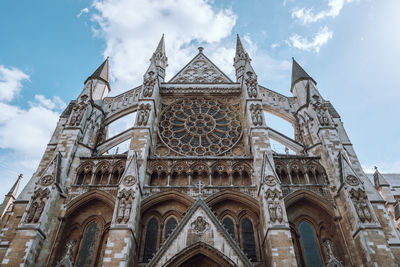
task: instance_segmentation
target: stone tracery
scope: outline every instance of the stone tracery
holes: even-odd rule
[[[222,154],[234,146],[239,140],[242,134],[242,128],[238,113],[238,107],[233,106],[229,106],[219,101],[206,98],[191,98],[189,99],[179,100],[167,107],[161,116],[161,120],[159,126],[159,134],[162,141],[175,152],[185,155],[198,156],[212,156]]]

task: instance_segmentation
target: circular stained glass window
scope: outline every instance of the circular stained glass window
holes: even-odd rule
[[[198,97],[200,98],[190,98],[177,101],[165,108],[161,115],[159,126],[159,135],[162,141],[172,150],[180,154],[194,156],[213,156],[221,154],[233,147],[239,140],[242,133],[242,129],[240,119],[237,108],[222,103],[217,100]]]

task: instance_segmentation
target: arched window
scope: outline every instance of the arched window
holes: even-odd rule
[[[79,252],[79,256],[76,267],[77,266],[78,267],[93,266],[97,257],[97,249],[100,237],[100,226],[98,222],[97,221],[93,221],[88,225],[84,234]]]
[[[299,227],[300,237],[303,249],[305,261],[307,266],[313,266],[317,267],[321,266],[322,267],[322,263],[315,235],[313,227],[308,222],[304,221],[300,223]]]
[[[234,224],[231,218],[227,217],[222,221],[223,225],[228,232],[232,237],[234,240],[235,238]]]
[[[158,221],[154,218],[152,218],[148,223],[146,229],[145,243],[144,244],[143,262],[147,262],[154,256],[152,255],[156,253],[157,248],[157,244],[159,228]]]
[[[165,241],[173,231],[177,225],[177,222],[175,218],[172,217],[168,219],[166,224],[165,231]]]
[[[258,261],[257,260],[256,251],[256,247],[255,242],[253,225],[251,221],[247,218],[246,218],[244,219],[243,219],[241,224],[242,238],[242,244],[244,253],[254,262]]]
[[[76,183],[77,185],[81,185],[83,182],[84,178],[85,174],[84,176],[84,171],[81,171],[78,176],[77,182]]]

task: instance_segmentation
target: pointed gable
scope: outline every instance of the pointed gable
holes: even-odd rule
[[[252,266],[250,261],[239,247],[234,239],[229,234],[221,224],[207,205],[202,199],[198,199],[192,206],[169,237],[157,252],[147,266],[164,266],[172,261],[173,257],[184,252],[186,248],[194,246],[198,244],[203,244],[207,246],[215,248],[217,253],[221,254],[229,259],[238,266]]]
[[[316,84],[317,84],[314,79],[310,76],[308,74],[299,64],[293,57],[292,60],[292,71],[291,86],[293,87],[294,84],[299,81],[304,80],[311,80]]]
[[[207,83],[205,84],[214,83],[233,83],[233,81],[225,74],[209,59],[203,54],[203,48],[199,47],[199,52],[190,62],[169,81],[169,83],[187,83],[192,84]]]
[[[109,58],[107,57],[103,63],[95,70],[93,74],[88,77],[84,83],[91,79],[98,79],[102,80],[108,84],[109,82]]]

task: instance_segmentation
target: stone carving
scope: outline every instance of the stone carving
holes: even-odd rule
[[[53,176],[49,175],[42,177],[40,181],[40,184],[43,186],[48,186],[50,185],[55,181]]]
[[[80,103],[75,105],[70,119],[69,125],[72,126],[79,126],[83,117],[85,110],[86,112],[87,105],[85,102],[87,98],[87,95],[83,95],[82,97],[81,95],[81,101]]]
[[[125,224],[129,222],[134,198],[134,194],[132,190],[127,190],[123,189],[119,194],[119,198],[118,196],[119,202],[117,212],[116,221],[119,223],[125,223]]]
[[[169,83],[231,83],[231,81],[219,70],[203,55],[201,51],[199,55],[187,66],[172,79]]]
[[[326,107],[325,106],[321,101],[319,97],[320,96],[314,95],[313,97],[314,101],[313,106],[316,112],[318,120],[322,126],[329,126],[330,124],[330,119],[329,114]]]
[[[26,216],[25,222],[28,223],[37,223],[39,220],[43,211],[48,198],[50,192],[48,188],[42,190],[43,189],[37,189],[32,197],[32,204],[31,204]]]
[[[208,222],[204,220],[205,219],[201,216],[198,216],[195,221],[194,220],[191,224],[191,228],[194,230],[196,234],[200,234],[200,235],[204,233],[208,230],[210,226]]]
[[[273,222],[277,222],[275,221],[282,222],[283,220],[283,213],[282,208],[278,200],[273,202],[269,202],[268,205],[268,209],[270,217],[270,220]]]
[[[73,265],[73,261],[72,256],[73,252],[72,251],[74,246],[76,242],[76,240],[69,240],[66,245],[66,252],[63,258],[57,263],[55,267],[72,267]]]
[[[188,98],[177,101],[166,107],[161,115],[159,126],[159,138],[172,150],[180,154],[192,156],[212,156],[219,155],[226,152],[239,142],[242,132],[242,128],[239,113],[240,108],[236,104],[231,106],[214,99],[198,97],[199,98]]]
[[[139,112],[138,116],[137,123],[139,126],[146,126],[149,118],[150,117],[151,105],[149,104],[141,104],[139,108]]]
[[[250,107],[251,116],[253,124],[256,126],[262,126],[263,124],[263,116],[262,109],[260,104],[251,104]]]
[[[155,86],[156,79],[154,76],[155,73],[153,71],[149,71],[147,76],[144,80],[143,85],[144,87],[143,92],[143,96],[146,97],[151,97],[153,93],[154,89],[154,84]]]
[[[255,76],[253,76],[254,74],[250,71],[249,71],[245,74],[247,74],[247,77],[245,81],[247,89],[248,94],[250,98],[256,98],[257,96],[257,80]]]
[[[136,178],[130,175],[128,176],[126,176],[123,181],[123,184],[126,186],[131,186],[136,182]]]
[[[348,184],[352,186],[356,186],[360,184],[360,182],[358,178],[352,175],[348,175],[350,176],[347,176],[345,180],[347,184]]]
[[[327,249],[327,263],[326,267],[344,267],[344,266],[335,256],[333,252],[332,245],[332,241],[328,239],[324,242],[324,244]]]
[[[268,186],[272,186],[276,185],[276,180],[274,176],[270,175],[266,177],[265,178],[265,182]]]
[[[281,197],[281,192],[277,189],[275,188],[274,190],[268,189],[265,191],[265,197],[267,200],[271,200],[280,199]]]
[[[371,222],[374,220],[373,219],[370,208],[368,204],[368,200],[365,191],[361,189],[356,190],[352,189],[350,192],[350,195],[352,200],[358,216],[362,223],[363,222]]]

